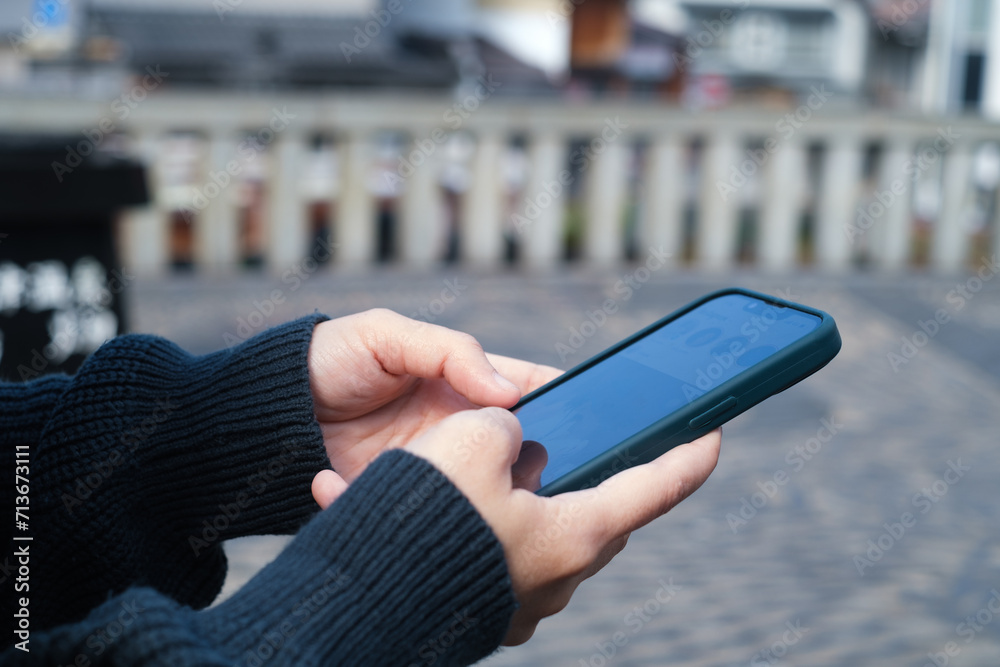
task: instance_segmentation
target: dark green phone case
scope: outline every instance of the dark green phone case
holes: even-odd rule
[[[820,317],[821,324],[806,336],[742,372],[583,465],[542,487],[536,493],[546,496],[593,487],[617,472],[651,461],[672,448],[691,441],[711,431],[772,395],[779,393],[813,374],[832,360],[841,349],[841,339],[833,318],[822,311],[742,288],[727,288],[706,295],[676,311],[569,370],[558,378],[523,397],[511,410],[516,409],[552,388],[566,382],[595,364],[611,356],[685,313],[712,299],[728,294],[740,294],[756,298],[774,305],[796,309]]]

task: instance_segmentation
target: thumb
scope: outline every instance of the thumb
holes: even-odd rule
[[[317,504],[324,510],[328,508],[348,487],[347,482],[338,474],[332,470],[327,469],[319,472],[314,478],[311,485],[311,492]]]

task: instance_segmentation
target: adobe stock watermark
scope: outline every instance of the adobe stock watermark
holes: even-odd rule
[[[785,629],[777,640],[773,642],[766,648],[761,650],[754,654],[749,663],[750,667],[767,667],[779,663],[789,652],[791,648],[799,643],[804,636],[811,629],[802,625],[801,618],[793,621],[785,621]]]
[[[973,614],[968,615],[963,621],[956,625],[955,634],[964,640],[965,645],[971,644],[1000,613],[1000,591],[993,587],[987,603]],[[924,667],[947,667],[953,659],[961,654],[962,648],[957,641],[952,640],[947,642],[940,651],[926,653],[929,661],[924,663]]]
[[[372,9],[368,14],[372,17],[362,25],[356,26],[353,31],[353,38],[351,42],[342,41],[339,45],[347,63],[351,63],[354,56],[361,54],[382,32],[404,8],[404,3],[400,0],[389,0],[384,4],[384,8]],[[413,0],[406,0],[407,5]]]
[[[618,296],[604,300],[600,306],[585,312],[586,318],[577,326],[569,327],[569,336],[566,342],[559,341],[555,345],[555,350],[564,364],[569,357],[579,351],[607,322],[609,317],[617,313],[621,305],[631,299],[650,279],[653,273],[666,266],[671,254],[664,251],[662,244],[659,248],[650,246],[648,255],[644,264],[628,274],[623,275],[614,285],[612,290]]]
[[[555,522],[547,527],[544,533],[535,535],[533,540],[529,543],[522,543],[520,550],[523,555],[534,557],[540,556],[552,548],[556,541],[565,535],[576,520],[583,512],[583,507],[579,502],[574,502],[560,508]]]
[[[783,468],[777,469],[770,478],[756,483],[758,489],[748,497],[742,497],[738,511],[726,513],[725,519],[731,531],[735,534],[749,523],[777,494],[780,488],[786,485],[794,474],[803,470],[807,463],[821,452],[825,444],[829,443],[845,426],[837,422],[835,417],[821,418],[816,434],[805,441],[790,448],[784,459],[790,467],[790,472]]]
[[[569,169],[563,169],[554,180],[543,182],[541,191],[532,199],[526,195],[522,212],[511,214],[510,221],[517,234],[523,234],[525,230],[536,222],[542,211],[548,209],[562,194],[565,189],[573,180],[573,172]],[[630,125],[621,120],[619,115],[613,119],[605,117],[600,133],[583,146],[574,150],[569,159],[572,165],[577,168],[580,174],[586,172],[592,162],[607,149],[608,145],[617,141]]]
[[[449,305],[455,302],[470,285],[461,283],[461,279],[456,275],[453,279],[446,279],[438,297],[434,298],[425,306],[420,307],[410,315],[410,319],[432,323],[445,312]]]
[[[112,477],[112,475],[129,461],[129,455],[134,454],[141,444],[147,441],[180,406],[169,397],[156,399],[154,409],[138,423],[120,435],[117,446],[102,454],[99,460],[90,465],[91,472],[76,478],[71,492],[64,492],[61,497],[65,510],[70,515]]]
[[[904,0],[901,2],[890,3],[892,8],[888,18],[880,18],[877,22],[877,26],[882,36],[884,41],[888,41],[890,35],[901,28],[919,11],[921,7],[928,4],[928,0]]]
[[[906,181],[913,182],[924,172],[938,161],[962,136],[949,127],[938,128],[936,137],[931,145],[906,161],[903,166],[902,174],[896,178],[883,190],[877,190],[872,201],[865,206],[858,207],[856,220],[845,225],[844,230],[850,243],[853,244],[881,219],[899,200],[907,195]]]
[[[427,472],[422,481],[405,496],[393,509],[393,516],[398,522],[402,522],[415,512],[434,496],[437,490],[448,483],[448,476],[452,475],[456,468],[466,465],[490,438],[498,434],[506,434],[505,427],[490,414],[472,433],[468,434],[457,444],[455,454],[441,465]]]
[[[202,212],[233,183],[246,167],[274,141],[276,137],[289,128],[298,115],[289,112],[284,105],[280,110],[276,107],[272,109],[272,115],[266,126],[261,128],[253,135],[240,142],[237,146],[235,156],[225,164],[223,169],[217,171],[209,170],[208,182],[199,187],[195,187],[189,208],[183,211],[183,216],[188,222],[192,222],[197,212]]]
[[[910,334],[901,337],[898,349],[887,353],[887,360],[894,373],[899,373],[901,368],[911,362],[917,355],[941,330],[944,325],[951,321],[951,315],[947,309],[941,308],[936,310],[933,316],[917,322],[917,329]],[[983,257],[976,273],[964,282],[957,283],[954,289],[950,290],[946,296],[946,302],[954,307],[955,312],[960,310],[984,288],[985,284],[994,278],[1000,271],[1000,265],[995,254],[990,258]]]
[[[213,0],[212,4],[220,21],[225,21],[225,15],[239,8],[243,4],[243,0]]]
[[[586,659],[580,657],[579,662],[580,667],[605,667],[613,657],[626,647],[633,637],[637,636],[647,624],[669,604],[684,587],[673,582],[673,578],[669,577],[665,582],[662,578],[657,581],[660,585],[656,592],[641,604],[636,606],[624,616],[622,624],[626,629],[615,631],[608,641],[599,641],[594,644],[596,650]]]
[[[13,50],[18,53],[43,30],[54,25],[65,26],[65,17],[72,0],[47,0],[41,3],[34,3],[38,8],[29,15],[21,17],[21,27],[18,33],[8,32],[8,43]]]
[[[748,183],[750,178],[769,161],[770,157],[776,153],[807,123],[811,120],[815,112],[822,108],[834,94],[826,90],[825,84],[810,87],[810,93],[805,102],[793,111],[786,114],[775,123],[774,129],[777,136],[770,136],[765,139],[761,148],[746,150],[746,159],[730,167],[730,173],[726,180],[717,179],[716,187],[724,201]]]
[[[276,288],[260,298],[253,300],[251,310],[244,316],[237,317],[235,330],[231,332],[227,331],[223,333],[223,342],[228,350],[244,342],[267,326],[271,317],[287,299],[285,288]],[[330,241],[321,239],[314,243],[308,255],[295,263],[281,275],[281,283],[288,286],[288,293],[295,292],[318,271],[321,266],[332,258],[332,251],[339,245]]]
[[[401,185],[434,155],[440,146],[448,141],[449,132],[457,131],[503,84],[499,81],[495,80],[491,72],[479,77],[473,91],[454,104],[442,114],[442,125],[434,128],[424,137],[413,142],[413,147],[404,155],[399,155],[396,172],[386,172],[383,178],[385,183],[389,188],[394,189]]]
[[[122,636],[129,627],[134,624],[139,615],[147,610],[134,599],[120,603],[121,610],[114,619],[110,621],[103,627],[96,630],[88,636],[84,642],[89,651],[82,651],[78,653],[71,664],[75,666],[90,665],[92,660],[98,658],[111,648],[117,639]]]
[[[252,506],[265,491],[270,484],[278,479],[284,473],[285,468],[301,456],[306,450],[302,447],[297,447],[287,444],[276,457],[271,460],[266,466],[262,465],[253,473],[247,477],[246,490],[236,495],[230,503],[222,503],[218,505],[219,513],[211,519],[203,519],[200,532],[189,534],[188,543],[196,558],[201,552],[223,537],[232,524],[236,522],[246,509]]]
[[[94,153],[105,139],[116,131],[120,123],[126,120],[135,108],[145,100],[151,92],[157,89],[170,74],[161,70],[159,65],[146,67],[145,74],[134,86],[110,102],[110,113],[100,118],[93,128],[82,131],[83,139],[73,146],[65,145],[66,154],[62,161],[52,161],[51,166],[58,182],[62,183],[64,179],[83,163],[84,159]]]
[[[883,522],[883,530],[876,538],[867,540],[865,551],[854,556],[852,560],[860,576],[865,576],[867,570],[873,567],[897,544],[904,538],[908,531],[917,525],[920,517],[907,510],[901,514],[897,522]],[[924,516],[946,496],[952,486],[962,479],[972,466],[963,465],[960,457],[953,461],[949,460],[942,476],[916,494],[911,499],[911,506]]]
[[[553,9],[546,10],[545,15],[551,27],[555,27],[567,22],[575,11],[585,0],[560,0],[557,7]]]
[[[457,641],[463,635],[478,622],[477,618],[469,616],[467,608],[460,611],[455,611],[452,615],[454,619],[450,625],[435,637],[424,642],[417,648],[417,654],[421,661],[410,664],[410,667],[428,667],[436,663]]]
[[[750,346],[754,344],[777,322],[782,319],[778,308],[767,304],[760,312],[750,315],[741,326],[739,332],[742,338],[733,338],[720,344],[710,352],[710,362],[703,368],[699,368],[695,374],[694,384],[683,383],[682,389],[685,397],[689,402],[700,397],[733,375],[740,358],[752,349]],[[774,292],[778,297],[785,300],[793,300],[790,288]]]
[[[286,644],[313,615],[319,612],[330,600],[332,595],[351,583],[353,579],[338,568],[330,567],[324,573],[324,582],[321,587],[297,601],[293,607],[290,616],[263,633],[261,640],[255,647],[246,651],[241,664],[251,667],[260,667],[272,657]]]

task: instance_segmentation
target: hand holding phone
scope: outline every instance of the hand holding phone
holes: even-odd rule
[[[521,427],[509,411],[496,407],[461,411],[444,418],[420,437],[408,443],[404,449],[433,463],[474,506],[503,547],[507,570],[518,605],[503,643],[512,646],[528,640],[541,619],[563,610],[579,583],[598,572],[624,547],[628,535],[670,510],[699,487],[711,473],[719,456],[720,435],[716,432],[671,451],[651,464],[628,470],[607,481],[602,487],[544,498],[514,484],[510,470],[522,446]],[[448,552],[459,555],[467,544]],[[438,515],[443,520],[452,520],[451,514]]]
[[[704,296],[581,364],[523,398],[512,409],[522,425],[524,440],[538,443],[530,456],[544,462],[536,466],[539,496],[593,487],[617,472],[651,461],[673,447],[700,437],[772,395],[790,387],[826,365],[838,352],[842,342],[832,317],[821,311],[748,290],[731,288]]]

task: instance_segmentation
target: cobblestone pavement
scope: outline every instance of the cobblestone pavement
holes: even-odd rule
[[[825,277],[817,275],[697,274],[659,271],[627,300],[613,288],[632,268],[614,270],[544,274],[478,274],[444,270],[425,273],[315,274],[300,283],[254,276],[206,282],[183,277],[161,282],[137,281],[130,295],[133,329],[165,334],[195,352],[223,347],[225,334],[239,335],[238,326],[275,324],[317,309],[335,316],[381,305],[409,315],[424,307],[440,323],[475,334],[488,350],[567,367],[717,286],[742,285],[808,303],[834,314],[844,339],[843,350],[830,366],[786,393],[773,398],[725,426],[721,463],[705,486],[673,512],[634,534],[626,550],[602,573],[583,584],[565,612],[543,622],[529,644],[500,652],[483,663],[490,667],[525,665],[928,665],[1000,665],[1000,611],[1000,484],[1000,279],[983,283],[963,277]],[[276,553],[285,538],[252,538],[231,543],[227,595]],[[607,298],[617,298],[620,308],[573,356],[561,361],[555,349]],[[811,443],[825,423],[837,432],[806,460],[788,454]],[[928,338],[920,333],[938,309],[949,318]],[[783,486],[772,483],[778,470],[789,475]],[[743,509],[745,523],[730,522]],[[891,364],[890,352],[905,360]]]

